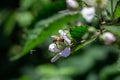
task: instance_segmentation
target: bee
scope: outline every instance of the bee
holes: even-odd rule
[[[53,42],[64,42],[64,39],[60,38],[62,37],[56,36],[52,36],[53,40]]]
[[[58,49],[62,49],[64,45],[64,39],[58,36],[51,36],[53,39],[53,41],[56,45]]]

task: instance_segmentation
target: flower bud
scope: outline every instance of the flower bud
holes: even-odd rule
[[[103,32],[102,39],[104,40],[104,44],[109,45],[116,41],[116,40],[115,36],[111,33],[109,32],[105,32],[104,34]]]
[[[88,30],[90,33],[95,33],[96,31],[97,30],[93,27],[89,27]]]
[[[76,0],[66,0],[67,5],[69,9],[77,9],[79,6]]]

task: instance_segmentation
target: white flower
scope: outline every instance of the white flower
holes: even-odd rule
[[[81,11],[81,13],[84,19],[88,22],[92,22],[93,19],[95,15],[95,8],[93,7],[84,7]]]
[[[116,40],[115,36],[111,33],[109,32],[105,32],[102,37],[103,37],[104,41],[105,44],[108,45],[109,45],[116,41]]]
[[[71,40],[69,39],[67,35],[63,30],[59,30],[60,37],[65,40],[65,44],[66,42],[69,46],[71,44]]]
[[[53,44],[50,44],[48,50],[52,52],[59,52],[61,50],[58,49],[56,44],[55,43],[51,43]]]
[[[51,59],[51,62],[55,62],[57,60],[61,57],[68,57],[69,56],[71,51],[70,47],[66,47],[66,48],[54,57]]]
[[[67,6],[71,8],[75,8],[74,9],[78,8],[78,2],[77,4],[76,0],[66,0]]]
[[[62,30],[59,30],[60,37],[54,35],[50,37],[54,38],[52,39],[58,38],[56,39],[61,39],[64,41],[59,40],[61,41],[54,42],[51,44],[49,46],[48,50],[52,52],[58,52],[58,54],[50,60],[52,61],[50,62],[55,62],[57,60],[61,57],[65,57],[69,56],[71,51],[70,47],[71,41],[68,37],[66,33]]]

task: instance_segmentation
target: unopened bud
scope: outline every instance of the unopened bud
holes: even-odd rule
[[[66,0],[67,5],[69,9],[77,9],[79,6],[76,0]]]
[[[89,27],[88,30],[91,34],[92,33],[96,32],[96,29],[93,27]]]
[[[116,40],[115,36],[111,33],[109,32],[105,32],[104,34],[103,32],[102,39],[103,39],[105,44],[108,45],[109,45],[116,41]]]

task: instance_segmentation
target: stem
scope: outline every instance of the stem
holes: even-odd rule
[[[111,10],[112,16],[111,14],[112,17],[112,21],[113,19],[113,0],[111,0]]]

